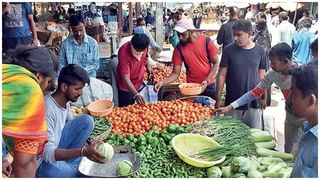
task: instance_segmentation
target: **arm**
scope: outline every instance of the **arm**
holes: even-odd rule
[[[20,152],[15,151],[14,154],[12,166],[13,168],[13,172],[16,178],[17,177],[35,177],[36,169],[36,155],[34,154],[32,154]]]
[[[218,32],[217,38],[217,42],[219,45],[223,44],[224,31],[224,27],[223,29],[224,25],[222,25]]]
[[[91,58],[93,59],[88,59],[86,67],[84,69],[89,73],[87,74],[91,74],[91,72],[95,72],[96,73],[99,68],[100,63],[99,60],[99,47],[97,43],[95,42],[94,41],[94,45],[91,50],[94,52],[92,52],[92,56]]]
[[[2,2],[2,15],[3,15],[8,12],[9,12],[10,8],[10,3],[8,2]]]
[[[234,109],[235,109],[252,101],[260,97],[265,94],[267,89],[272,85],[274,81],[274,77],[275,73],[272,69],[269,69],[265,76],[257,86],[248,92],[246,93],[236,100],[229,105],[225,107],[217,109],[219,110],[217,111],[223,114],[229,112]]]
[[[64,42],[62,42],[59,52],[58,59],[58,71],[62,71],[61,70],[64,66],[68,64],[67,60],[66,55],[65,43],[67,43],[68,39],[64,40]]]
[[[221,67],[220,66],[218,75],[217,90],[216,95],[217,101],[216,106],[217,108],[220,107],[221,103],[221,96],[224,84],[226,79],[227,71],[227,67]]]
[[[175,65],[173,66],[173,70],[172,72],[168,77],[163,80],[159,82],[155,85],[155,91],[158,92],[162,86],[166,85],[172,82],[173,82],[178,79],[181,71],[181,65]]]
[[[149,37],[150,43],[151,48],[156,50],[159,51],[160,49],[160,47],[156,42],[151,34],[147,28],[145,30],[146,35]]]
[[[32,44],[36,46],[38,46],[40,43],[37,37],[36,27],[33,17],[32,8],[30,4],[28,3],[26,3],[26,9],[27,13],[26,11],[28,18],[27,16],[29,23],[29,24],[32,34]]]
[[[208,84],[208,83],[212,81],[212,79],[214,79],[218,69],[219,65],[218,51],[216,47],[214,45],[212,41],[210,41],[208,47],[209,45],[209,56],[211,64],[211,66],[207,79],[204,80],[202,84],[203,84],[204,88],[205,89]]]

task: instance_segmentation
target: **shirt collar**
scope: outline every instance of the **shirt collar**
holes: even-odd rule
[[[84,39],[83,43],[88,43],[89,42],[89,38],[87,34],[85,32],[84,37]],[[78,45],[79,45],[75,38],[74,37],[73,35],[73,42]]]
[[[311,127],[309,123],[306,121],[304,123],[304,132],[306,133],[310,132],[311,133],[315,136],[318,137],[318,125],[316,125],[313,127]]]

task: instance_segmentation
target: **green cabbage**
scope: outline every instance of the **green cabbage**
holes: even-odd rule
[[[97,147],[97,151],[107,159],[105,160],[111,160],[114,154],[114,150],[112,146],[110,145],[111,144],[106,143],[102,144]]]
[[[243,173],[248,171],[250,167],[250,160],[247,158],[243,157],[239,156],[241,157],[237,157],[233,159],[232,164],[232,169],[234,172],[238,172]]]
[[[119,162],[117,167],[117,171],[119,176],[126,176],[130,174],[133,170],[133,166],[131,162],[127,160],[123,160]]]
[[[248,173],[247,177],[250,178],[263,178],[263,177],[262,173],[256,170],[249,170]]]
[[[208,168],[207,171],[207,177],[210,178],[220,178],[222,176],[222,172],[219,167],[215,166]]]

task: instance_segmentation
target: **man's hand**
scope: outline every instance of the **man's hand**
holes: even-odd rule
[[[202,92],[204,92],[208,85],[208,81],[206,80],[201,83],[202,88]]]
[[[3,158],[2,161],[2,173],[9,177],[12,171],[12,167],[10,162],[5,158]]]
[[[151,69],[147,71],[148,76],[148,80],[152,80],[154,78],[154,74],[152,68],[149,68]]]
[[[267,105],[267,99],[265,98],[264,97],[261,101],[261,109],[266,109]]]
[[[144,99],[141,95],[137,94],[135,97],[136,102],[139,104],[145,104],[145,100]]]
[[[159,82],[155,84],[154,89],[155,92],[158,92],[163,85],[163,83],[164,82],[160,81]]]
[[[36,38],[37,39],[33,39],[32,42],[33,46],[40,46],[40,41]]]
[[[161,52],[161,48],[160,47],[156,47],[154,50],[160,53]]]
[[[89,146],[84,148],[83,155],[89,159],[95,162],[101,163],[105,163],[106,160],[104,156],[99,153],[96,149],[99,144],[100,146],[100,142],[98,145],[97,142],[93,141]]]
[[[216,109],[220,108],[220,107],[222,103],[221,99],[219,97],[216,101],[215,106],[215,108],[218,108]]]
[[[2,2],[2,14],[8,13],[10,10],[10,3],[8,2]]]
[[[233,110],[233,107],[230,105],[216,109],[215,113],[216,112],[217,112],[221,114],[225,114]]]

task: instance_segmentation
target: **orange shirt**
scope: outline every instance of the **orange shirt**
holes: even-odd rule
[[[183,54],[185,60],[188,65],[189,69],[186,74],[187,74],[187,82],[194,83],[202,83],[208,77],[211,67],[211,62],[209,65],[208,61],[209,62],[207,53],[206,48],[206,36],[204,35],[199,35],[197,39],[193,42],[189,43],[185,46],[180,46],[182,54]],[[177,48],[175,48],[173,54],[172,59],[172,63],[175,65],[182,65],[182,59],[179,52]],[[218,51],[216,47],[213,42],[214,41],[210,41],[208,45],[208,52],[210,57],[216,56],[218,53]],[[209,83],[209,85],[214,83],[215,82],[215,78],[213,78]]]

